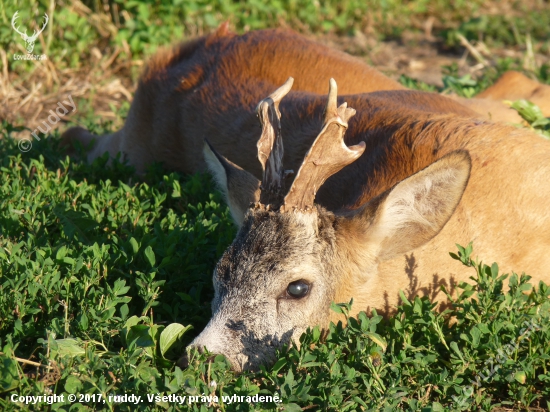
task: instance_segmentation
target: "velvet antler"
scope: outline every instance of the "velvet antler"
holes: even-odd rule
[[[263,168],[263,177],[261,185],[260,203],[266,206],[270,205],[277,209],[282,203],[283,198],[284,182],[283,156],[284,152],[281,130],[279,104],[283,97],[289,92],[292,87],[294,79],[290,77],[286,82],[269,96],[258,104],[256,111],[262,126],[262,134],[257,144],[258,150],[258,156]]]
[[[340,107],[337,107],[337,86],[334,79],[330,79],[328,101],[325,111],[323,128],[308,152],[284,201],[281,212],[294,210],[303,211],[312,210],[316,192],[327,179],[361,156],[365,149],[365,142],[361,141],[358,145],[347,147],[344,142],[343,137],[348,126],[348,120],[355,114],[355,110],[347,107],[347,103],[343,103]]]

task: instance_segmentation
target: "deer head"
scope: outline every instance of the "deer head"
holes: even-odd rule
[[[32,53],[34,48],[35,42],[38,37],[38,35],[42,33],[46,26],[49,20],[48,14],[44,13],[44,22],[40,30],[34,30],[33,35],[29,37],[26,32],[22,33],[16,25],[16,21],[18,17],[18,11],[16,11],[12,18],[11,24],[14,29],[17,33],[21,35],[22,39],[26,42],[26,49],[28,53]]]
[[[365,149],[365,141],[353,147],[346,147],[343,139],[349,120],[356,112],[344,104],[337,108],[335,80],[330,80],[329,95],[321,131],[307,154],[288,192],[285,197],[282,140],[280,134],[279,102],[291,88],[292,79],[259,104],[257,110],[262,126],[262,134],[258,143],[259,159],[265,169],[261,185],[254,177],[218,154],[207,143],[204,150],[206,159],[228,201],[233,215],[240,226],[236,239],[220,259],[213,276],[215,295],[212,304],[212,318],[202,333],[190,345],[226,356],[235,370],[256,369],[263,363],[273,360],[276,348],[298,338],[307,328],[315,325],[326,326],[331,319],[330,301],[346,302],[362,289],[369,277],[377,276],[377,266],[379,262],[407,252],[425,243],[438,234],[453,213],[466,187],[471,167],[469,155],[463,151],[454,152],[404,180],[358,209],[331,212],[314,203],[315,194],[326,179],[360,157]]]

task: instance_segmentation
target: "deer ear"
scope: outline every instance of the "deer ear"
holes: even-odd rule
[[[360,228],[364,230],[361,238],[374,249],[372,251],[379,261],[387,260],[410,251],[425,244],[441,231],[454,212],[465,190],[471,170],[471,160],[469,154],[465,151],[454,151],[424,169],[405,179],[364,206],[351,220],[355,229]]]
[[[203,154],[209,170],[213,175],[218,187],[222,192],[230,209],[231,214],[238,227],[242,225],[246,211],[252,203],[259,201],[260,195],[260,181],[252,175],[216,152],[209,142],[205,139]]]

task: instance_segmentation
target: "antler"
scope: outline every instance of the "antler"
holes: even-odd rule
[[[15,24],[16,24],[16,21],[19,16],[18,15],[19,11],[16,11],[12,18],[12,19],[11,23],[14,30],[19,34],[26,40],[28,37],[28,36],[25,30],[25,33],[21,32]]]
[[[284,200],[284,204],[280,210],[285,211],[295,210],[306,211],[312,209],[316,193],[323,183],[331,176],[361,156],[365,149],[365,142],[361,141],[358,145],[347,147],[344,142],[343,137],[348,126],[348,120],[355,114],[355,110],[347,107],[347,103],[343,103],[340,107],[337,107],[337,86],[334,79],[330,79],[329,86],[329,94],[324,116],[324,127],[307,153],[303,162],[289,191]]]
[[[44,17],[45,20],[44,23],[42,27],[38,32],[35,29],[33,34],[34,35],[30,37],[35,40],[37,40],[36,39],[40,33],[42,33],[49,21],[49,18],[47,14],[45,12]]]
[[[262,126],[262,134],[257,144],[258,150],[258,156],[263,168],[263,177],[261,187],[260,203],[264,205],[272,205],[277,207],[282,203],[284,180],[283,157],[284,151],[281,130],[279,104],[283,97],[289,92],[292,87],[294,79],[290,76],[287,81],[267,98],[262,100],[258,105],[256,111]]]
[[[32,36],[29,37],[26,31],[24,32],[26,33],[21,32],[17,26],[16,28],[16,21],[19,16],[19,14],[18,16],[19,11],[16,11],[13,16],[11,21],[13,29],[19,34],[22,36],[25,41],[32,42],[36,40],[39,34],[43,32],[49,21],[49,17],[45,12],[44,17],[45,21],[44,22],[41,29],[38,31],[35,29]]]

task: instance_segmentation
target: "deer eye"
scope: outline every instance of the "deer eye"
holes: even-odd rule
[[[297,299],[302,298],[307,295],[308,292],[310,288],[310,284],[303,280],[299,280],[289,284],[287,288],[287,293],[289,297]]]

